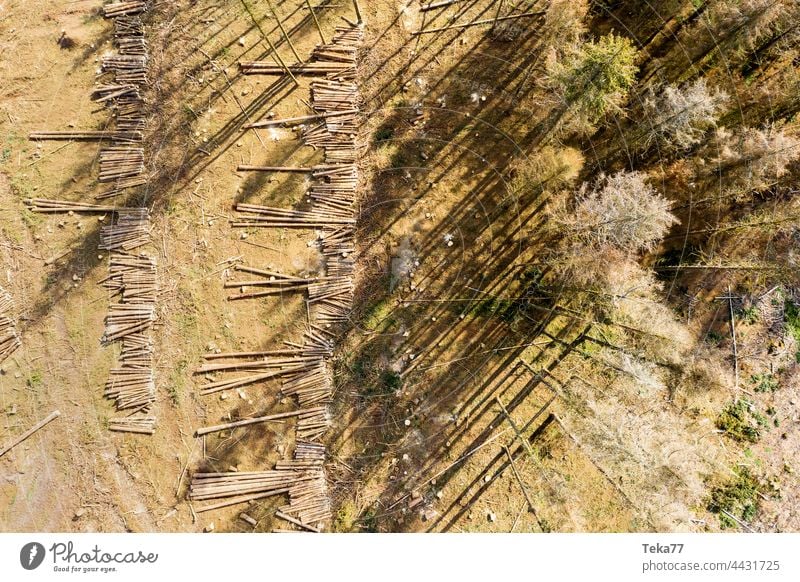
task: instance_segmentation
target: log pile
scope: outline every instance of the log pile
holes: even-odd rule
[[[144,150],[141,148],[132,148],[121,146],[112,146],[112,147],[101,149],[100,154],[100,171],[99,182],[109,182],[131,177],[138,176],[144,172]]]
[[[145,105],[142,90],[148,86],[147,72],[149,57],[142,15],[149,9],[149,2],[136,0],[111,3],[104,6],[104,17],[114,19],[114,41],[117,51],[102,58],[101,72],[113,76],[113,82],[105,82],[96,86],[92,93],[92,99],[104,104],[111,110],[118,134],[140,135],[146,126]],[[102,150],[100,154],[100,182],[113,182],[113,187],[97,197],[101,199],[117,196],[129,190],[146,184],[144,154],[141,147],[132,147],[133,140],[125,141],[114,139],[111,146]]]
[[[116,253],[111,256],[108,276],[100,282],[103,286],[111,291],[112,296],[120,295],[121,305],[144,304],[154,308],[157,292],[156,269],[156,263],[153,258],[145,255],[135,255],[124,253]]]
[[[189,490],[189,499],[194,501],[225,500],[194,508],[198,513],[283,494],[291,493],[292,488],[298,488],[302,483],[318,481],[319,469],[298,467],[297,469],[287,469],[250,472],[200,472],[193,475]]]
[[[312,431],[312,425],[316,424],[322,420],[326,422],[328,418],[323,407],[318,407],[314,408],[304,409],[251,418],[242,419],[222,424],[202,428],[197,430],[195,436],[201,436],[212,433],[266,422],[282,422],[286,419],[294,417],[298,417],[298,426],[303,426],[306,431]]]
[[[0,286],[0,363],[6,360],[21,344],[16,328],[15,322],[12,316],[14,304],[12,298],[9,293]]]
[[[354,297],[354,287],[352,277],[348,276],[328,277],[326,280],[309,284],[309,304],[312,308],[318,322],[328,325],[336,323],[343,323],[348,320]]]
[[[329,339],[322,330],[311,327],[304,332],[304,345],[285,342],[287,349],[274,350],[262,352],[241,352],[205,355],[206,360],[214,360],[214,363],[208,363],[195,370],[195,374],[201,374],[212,380],[200,387],[200,394],[204,395],[272,380],[283,380],[282,391],[287,395],[306,393],[297,391],[302,388],[312,389],[301,380],[308,376],[315,375],[321,367],[325,368],[325,360],[332,355],[333,347]],[[328,381],[321,392],[319,385],[313,387],[317,398],[298,398],[302,405],[327,401],[330,397],[332,384]],[[236,375],[217,380],[212,374]],[[225,363],[216,363],[220,359],[231,360]]]
[[[112,431],[145,434],[154,434],[156,418],[150,411],[156,398],[151,330],[156,318],[157,279],[156,260],[140,250],[150,242],[151,226],[149,212],[145,207],[118,208],[112,224],[101,227],[99,249],[110,251],[108,276],[100,282],[118,302],[110,304],[103,339],[104,343],[121,342],[121,349],[118,366],[112,369],[105,388],[105,396],[115,401],[117,410],[130,411],[127,415],[110,419],[108,427]],[[149,3],[141,0],[129,0],[104,5],[104,17],[114,19],[114,42],[118,51],[102,58],[101,71],[113,76],[113,82],[97,85],[91,97],[111,108],[117,132],[141,134],[146,125],[145,104],[141,91],[148,86],[147,70],[149,57],[142,15],[149,9]],[[100,151],[100,183],[111,183],[111,188],[96,197],[100,199],[113,198],[131,189],[146,185],[144,148],[117,140]]]
[[[103,71],[108,72],[114,72],[117,83],[123,84],[128,83],[141,85],[147,83],[147,56],[146,50],[140,54],[132,54],[120,53],[103,57],[101,66]],[[131,46],[131,43],[126,40],[125,46]]]
[[[116,221],[101,230],[101,248],[110,250],[109,275],[100,282],[119,302],[110,304],[103,339],[104,343],[121,342],[122,347],[119,359],[119,367],[112,369],[103,394],[114,401],[118,410],[134,409],[134,415],[110,420],[109,429],[114,431],[150,434],[154,432],[155,418],[149,414],[156,395],[153,370],[151,328],[156,319],[157,275],[155,259],[144,254],[135,254],[128,252],[145,245],[149,242],[150,223],[147,208],[127,208],[119,211]]]
[[[276,470],[288,472],[303,471],[310,478],[294,483],[289,489],[289,504],[281,507],[279,511],[296,519],[304,525],[312,526],[316,524],[320,524],[331,518],[331,508],[324,468],[326,453],[325,445],[318,443],[297,441],[293,460],[277,461]]]
[[[116,129],[105,130],[36,131],[30,134],[30,140],[109,141],[110,145],[100,151],[100,182],[113,182],[112,188],[97,197],[101,199],[119,195],[129,189],[146,184],[143,148],[135,146],[142,142],[145,125],[145,103],[140,90],[147,85],[148,50],[141,15],[148,9],[149,3],[141,0],[108,3],[103,6],[103,15],[114,20],[114,41],[118,52],[102,57],[101,74],[113,75],[113,83],[106,80],[95,86],[91,93],[91,99],[109,107],[114,117]]]
[[[300,211],[277,208],[244,203],[238,203],[235,210],[246,214],[239,219],[231,222],[231,226],[235,228],[252,227],[287,228],[322,228],[328,225],[354,224],[356,219],[341,210],[329,210],[324,207],[318,207],[311,211]]]
[[[306,441],[314,441],[322,436],[330,424],[330,419],[326,407],[316,407],[312,409],[306,409],[298,416],[297,429],[297,438]]]
[[[144,245],[149,241],[151,226],[150,228],[149,211],[145,208],[126,208],[117,210],[117,222],[101,228],[101,239],[99,248],[103,250],[116,251],[128,251]]]
[[[330,402],[332,392],[332,380],[330,371],[324,361],[320,360],[300,370],[291,372],[283,382],[281,390],[285,395],[297,397],[299,403],[303,406],[313,404]]]
[[[106,4],[103,8],[105,18],[115,18],[140,14],[147,10],[147,2],[142,0],[132,0]]]
[[[288,65],[288,70],[294,75],[314,75],[353,81],[355,77],[357,56],[357,46],[362,38],[363,31],[359,26],[336,27],[336,33],[331,42],[319,45],[313,50],[310,61]],[[286,68],[278,64],[268,61],[244,61],[239,63],[242,74],[283,75],[288,74]]]
[[[244,203],[236,204],[238,215],[230,224],[235,228],[265,227],[270,228],[300,228],[320,230],[319,247],[324,257],[328,276],[317,281],[296,281],[296,286],[274,280],[264,285],[274,289],[254,292],[243,290],[230,298],[249,298],[280,294],[282,289],[308,289],[312,320],[327,326],[347,322],[353,299],[352,279],[354,268],[353,253],[356,216],[355,202],[358,185],[357,162],[362,145],[358,141],[360,96],[355,78],[357,47],[363,33],[359,27],[339,27],[331,42],[317,46],[307,67],[336,65],[337,71],[327,71],[325,79],[315,80],[311,85],[311,105],[317,113],[311,116],[253,123],[253,127],[276,123],[312,122],[301,130],[304,144],[323,149],[325,158],[323,163],[309,168],[288,168],[253,166],[239,166],[250,170],[265,171],[303,171],[311,173],[311,184],[307,197],[311,204],[310,210],[287,209]],[[241,63],[244,71],[264,70],[269,64]]]
[[[288,493],[289,503],[278,510],[275,516],[306,531],[319,532],[332,513],[325,474],[326,446],[320,442],[331,422],[327,408],[333,393],[333,379],[329,360],[333,354],[335,334],[328,328],[348,321],[354,297],[354,239],[356,219],[356,197],[359,179],[357,164],[362,146],[358,139],[360,98],[356,77],[357,51],[363,32],[360,26],[338,27],[332,41],[315,47],[309,62],[289,66],[289,73],[323,76],[311,83],[311,104],[315,114],[285,119],[257,121],[246,127],[302,124],[300,134],[305,144],[324,151],[324,162],[312,167],[238,166],[243,171],[310,173],[309,209],[287,209],[247,203],[236,204],[237,217],[230,222],[232,227],[300,228],[318,230],[317,243],[326,263],[324,276],[301,277],[240,265],[233,270],[246,275],[225,281],[225,287],[238,289],[228,300],[274,296],[287,292],[307,292],[309,323],[300,344],[285,340],[286,348],[265,351],[210,354],[195,373],[205,375],[209,382],[200,387],[201,395],[271,380],[281,380],[281,394],[294,397],[302,408],[294,413],[282,413],[239,420],[198,430],[198,435],[263,422],[277,421],[292,416],[296,418],[296,446],[292,459],[277,461],[274,471],[251,473],[198,473],[193,479],[189,497],[198,500],[232,497],[227,501],[200,507],[200,512],[273,495]],[[243,74],[288,74],[284,68],[267,62],[244,62],[240,64]],[[297,531],[289,528],[274,531]]]
[[[109,430],[120,432],[128,432],[152,435],[155,431],[155,425],[156,419],[152,416],[145,416],[143,417],[122,417],[109,419]]]
[[[249,267],[244,265],[236,265],[233,269],[238,272],[246,273],[250,275],[243,280],[226,280],[224,288],[237,288],[237,294],[228,296],[228,300],[232,300],[280,295],[284,293],[307,290],[310,285],[319,282],[322,278],[295,277],[271,271]],[[249,291],[248,287],[258,287],[259,291]]]
[[[193,474],[189,495],[190,499],[198,501],[240,496],[259,495],[268,496],[288,492],[290,485],[310,478],[305,471],[299,470],[287,471],[270,470],[254,472],[227,472],[221,473],[213,472]]]

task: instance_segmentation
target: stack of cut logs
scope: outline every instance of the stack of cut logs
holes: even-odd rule
[[[125,208],[119,209],[116,223],[101,228],[101,241],[100,246],[101,250],[118,251],[128,251],[146,244],[150,241],[150,223],[148,210],[144,208]]]
[[[140,248],[150,243],[150,214],[146,207],[127,207],[117,209],[115,221],[101,228],[100,249],[110,251],[109,275],[100,282],[119,302],[110,304],[103,341],[122,343],[118,366],[112,369],[105,390],[105,396],[115,401],[116,408],[129,414],[109,420],[109,429],[113,431],[153,434],[156,420],[151,411],[156,395],[153,367],[153,352],[151,329],[156,317],[157,277],[155,259],[141,252]],[[114,19],[114,41],[118,52],[102,57],[102,71],[114,75],[113,83],[97,86],[92,97],[113,108],[117,132],[140,133],[145,129],[145,104],[141,91],[148,86],[148,50],[142,16],[148,9],[149,3],[141,0],[125,0],[105,4],[104,17]],[[136,144],[115,142],[100,151],[100,182],[111,182],[112,188],[98,195],[100,199],[115,197],[129,189],[146,184],[144,149]]]
[[[116,1],[103,6],[105,17],[114,19],[114,41],[118,52],[103,57],[101,70],[114,76],[114,82],[96,86],[91,98],[112,108],[117,132],[140,134],[145,127],[145,102],[140,91],[147,86],[148,49],[144,34],[145,30],[141,15],[148,10],[148,1]],[[115,139],[112,146],[101,150],[100,171],[100,182],[113,182],[113,188],[98,197],[109,197],[119,195],[127,189],[145,184],[144,171],[144,153],[141,147],[132,147],[130,143],[123,143]]]
[[[122,146],[114,146],[101,149],[100,154],[100,171],[99,182],[109,182],[141,175],[144,170],[144,150],[141,148],[133,148]]]
[[[125,208],[118,211],[116,220],[112,224],[101,229],[100,248],[111,250],[109,275],[100,282],[120,302],[111,304],[106,319],[104,342],[121,342],[122,347],[119,359],[119,367],[112,369],[105,390],[105,396],[114,400],[118,410],[124,410],[130,413],[127,417],[110,419],[109,428],[114,431],[150,434],[154,432],[155,417],[149,413],[156,396],[153,372],[151,328],[156,318],[155,304],[157,293],[156,260],[144,254],[135,254],[131,251],[149,243],[150,222],[147,208]]]
[[[303,228],[320,230],[320,249],[325,258],[327,277],[316,280],[295,278],[273,274],[265,282],[230,282],[229,287],[240,287],[240,292],[229,299],[253,298],[280,294],[286,290],[308,290],[312,320],[326,326],[347,321],[353,300],[352,278],[354,269],[353,254],[356,216],[355,201],[358,184],[357,162],[361,146],[358,139],[360,98],[355,76],[358,44],[362,36],[361,27],[339,27],[330,43],[314,48],[311,62],[293,67],[295,72],[325,76],[311,83],[311,104],[317,114],[285,120],[270,120],[253,123],[251,127],[307,122],[302,131],[303,143],[324,150],[324,162],[311,168],[240,166],[241,170],[272,171],[305,171],[311,174],[311,186],[307,194],[312,207],[305,211],[239,203],[235,209],[241,214],[231,223],[233,227]],[[251,74],[284,74],[283,68],[260,62],[241,62],[242,71]],[[269,290],[247,292],[249,286],[269,287]]]
[[[12,297],[0,286],[0,363],[6,360],[21,344],[12,315],[14,305]]]
[[[315,114],[280,120],[264,120],[249,124],[245,128],[303,124],[301,134],[304,144],[324,150],[324,162],[311,168],[293,167],[239,166],[241,171],[294,172],[311,174],[308,211],[239,203],[235,209],[241,214],[231,222],[232,227],[304,228],[318,231],[318,241],[327,272],[324,276],[296,276],[240,265],[232,269],[241,275],[225,282],[225,287],[237,290],[228,300],[279,296],[288,292],[308,293],[309,322],[301,344],[285,341],[286,348],[259,352],[212,353],[206,356],[207,363],[195,371],[211,380],[200,388],[201,395],[271,380],[280,380],[282,394],[295,397],[303,408],[293,413],[280,413],[235,421],[198,430],[198,435],[292,417],[296,418],[296,446],[292,459],[278,461],[274,470],[254,473],[196,473],[190,488],[190,498],[198,500],[228,497],[232,499],[199,508],[203,511],[288,492],[290,502],[276,511],[276,516],[303,530],[318,532],[331,515],[325,471],[326,446],[319,442],[331,422],[326,405],[332,400],[333,382],[329,361],[334,347],[332,325],[348,321],[354,295],[354,241],[359,150],[359,90],[355,81],[357,52],[363,31],[360,26],[339,27],[330,43],[315,47],[310,62],[288,66],[291,73],[324,77],[311,83],[311,104]],[[240,62],[244,74],[283,75],[286,69],[266,62]],[[293,529],[278,529],[274,531],[297,531]]]
[[[323,374],[323,383],[318,382],[319,369],[326,369],[326,359],[332,355],[333,347],[331,339],[324,329],[311,325],[304,333],[302,345],[291,342],[284,342],[288,348],[258,352],[239,352],[206,354],[205,359],[210,362],[198,368],[195,372],[212,378],[211,374],[235,374],[234,377],[215,380],[201,386],[200,393],[205,395],[271,380],[283,380],[282,391],[288,395],[296,394],[302,405],[328,401],[331,395],[332,383],[328,374]],[[220,360],[228,360],[228,363],[215,363]]]
[[[298,440],[292,460],[278,461],[275,469],[283,472],[304,471],[310,478],[293,484],[288,491],[290,503],[280,508],[276,515],[294,524],[311,531],[320,531],[311,524],[318,524],[331,518],[331,510],[324,468],[326,449],[323,444]],[[294,516],[295,520],[286,518]]]
[[[241,265],[236,265],[233,270],[253,275],[243,280],[227,280],[224,285],[227,288],[237,288],[237,293],[230,295],[228,299],[233,300],[263,297],[301,291],[308,291],[310,304],[342,305],[346,311],[352,298],[353,285],[350,277],[294,277],[274,272]],[[250,286],[259,290],[250,291]]]
[[[189,498],[194,501],[216,501],[193,509],[198,513],[284,494],[289,495],[289,504],[281,507],[276,516],[307,530],[317,532],[319,528],[313,525],[331,518],[331,510],[324,470],[325,446],[318,443],[297,441],[293,459],[278,461],[274,470],[247,472],[232,471],[228,472],[198,472],[193,475],[189,490]]]

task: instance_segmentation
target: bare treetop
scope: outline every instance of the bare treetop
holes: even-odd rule
[[[700,142],[707,129],[715,124],[717,117],[728,97],[724,91],[708,89],[705,79],[701,78],[682,87],[668,85],[657,95],[651,91],[644,101],[644,122],[646,133],[645,148],[657,142],[669,147],[686,149]]]
[[[579,192],[573,211],[555,217],[567,231],[568,235],[592,246],[612,246],[629,253],[652,249],[677,220],[670,210],[670,202],[655,191],[645,180],[645,176],[638,172],[621,172],[601,179],[590,191],[585,184]]]

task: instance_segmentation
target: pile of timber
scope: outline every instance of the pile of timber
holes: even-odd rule
[[[317,46],[312,52],[309,62],[292,64],[285,68],[280,64],[268,61],[245,61],[239,63],[241,72],[245,74],[280,75],[287,75],[287,68],[294,75],[317,75],[341,78],[354,78],[357,56],[357,43],[361,41],[362,32],[359,27],[337,27],[335,35],[330,43]]]
[[[152,435],[155,431],[155,425],[156,419],[152,416],[129,416],[127,417],[119,417],[109,419],[109,430],[119,432],[128,432]]]
[[[141,305],[135,304],[130,305],[122,303],[111,304],[108,314],[105,319],[105,329],[103,341],[107,343],[109,342],[120,341],[129,336],[136,336],[149,327],[155,319],[155,310],[153,306],[145,304]]]
[[[150,331],[154,320],[157,285],[155,260],[145,255],[131,253],[150,242],[150,220],[147,208],[132,208],[37,198],[23,201],[32,211],[46,213],[116,213],[110,225],[101,227],[100,249],[111,251],[109,275],[100,282],[119,302],[111,304],[105,322],[104,343],[121,342],[122,346],[118,367],[112,369],[105,387],[105,396],[115,401],[116,409],[132,411],[128,416],[110,419],[109,430],[147,434],[154,432],[155,418],[149,414],[155,395]],[[146,185],[144,148],[140,148],[146,123],[145,103],[141,90],[147,86],[148,49],[141,15],[149,9],[149,2],[141,0],[124,0],[105,4],[103,8],[104,17],[114,19],[114,42],[118,51],[102,57],[101,73],[113,76],[113,81],[105,78],[92,90],[91,98],[109,108],[113,112],[116,128],[108,130],[39,131],[29,134],[32,140],[101,140],[111,142],[99,151],[99,183],[112,183],[111,188],[95,198],[102,199],[115,197],[130,189]],[[0,358],[17,340],[10,338],[6,343],[4,322],[0,318]]]
[[[137,90],[119,97],[113,105],[113,111],[116,118],[116,125],[119,130],[129,130],[142,129],[145,127],[144,106],[144,102]]]
[[[118,410],[136,409],[136,412],[148,413],[151,405],[155,400],[155,388],[152,357],[152,343],[148,332],[155,318],[154,306],[144,304],[140,305],[112,304],[106,319],[104,342],[121,341],[122,345],[119,367],[113,368],[106,383],[104,395],[108,398],[114,400]]]
[[[154,308],[157,292],[156,269],[156,263],[155,259],[146,255],[136,255],[125,253],[116,253],[111,256],[108,276],[101,281],[102,285],[111,291],[112,296],[120,295],[121,304],[146,304]]]
[[[146,208],[125,208],[118,211],[116,218],[110,225],[101,228],[100,248],[112,251],[109,260],[109,275],[99,282],[119,301],[110,304],[103,342],[122,342],[118,367],[112,369],[103,394],[114,401],[118,410],[133,410],[131,415],[109,420],[109,429],[113,431],[152,434],[155,429],[155,417],[149,413],[156,396],[153,368],[153,352],[151,329],[156,317],[157,279],[157,267],[155,259],[145,254],[136,254],[129,252],[150,243],[150,224],[149,213]]]
[[[92,98],[105,104],[112,112],[117,132],[128,132],[141,133],[146,127],[145,101],[141,91],[148,86],[147,74],[149,57],[142,14],[148,10],[150,3],[136,0],[111,3],[104,6],[104,17],[114,19],[114,42],[117,52],[103,57],[101,67],[102,72],[113,76],[113,82],[105,81],[93,89]],[[113,182],[112,188],[99,195],[99,199],[117,196],[131,189],[145,185],[148,181],[144,175],[144,151],[140,148],[132,148],[121,141],[115,139],[111,148],[101,151],[100,170],[100,182]]]
[[[117,410],[133,410],[149,418],[148,414],[156,396],[153,368],[153,349],[150,331],[156,316],[154,303],[115,303],[110,306],[106,319],[105,332],[103,339],[106,342],[121,342],[121,350],[118,367],[112,369],[106,382],[104,396],[115,401]],[[138,428],[129,422],[114,429],[123,432],[126,426]],[[141,417],[135,417],[130,420],[141,420]],[[132,430],[129,432],[143,432],[140,430]]]
[[[118,131],[142,131],[145,127],[145,102],[140,89],[148,86],[147,71],[149,57],[141,14],[149,8],[146,2],[121,2],[117,4],[106,4],[105,17],[114,19],[114,42],[117,48],[117,53],[103,58],[102,70],[114,76],[114,82],[96,87],[93,98],[105,102],[112,110]],[[117,179],[119,191],[129,188],[142,185],[143,181],[126,181],[121,177]],[[116,6],[120,8],[108,8]]]
[[[312,531],[321,531],[319,525],[331,518],[331,508],[324,468],[326,449],[323,444],[298,440],[292,460],[278,461],[276,465],[276,470],[290,472],[304,471],[309,478],[292,485],[289,490],[289,504],[280,508],[279,512],[295,519],[301,523],[291,521],[296,525]],[[315,523],[318,527],[314,528]]]
[[[149,241],[151,229],[148,208],[120,208],[117,213],[117,220],[109,225],[101,227],[99,248],[103,250],[118,251],[128,251],[144,245]]]
[[[142,175],[125,178],[120,178],[115,180],[112,188],[95,196],[95,199],[102,200],[115,197],[129,189],[144,185],[147,183],[147,177]]]
[[[137,412],[149,410],[149,407],[155,399],[155,390],[152,370],[144,368],[142,369],[127,367],[113,368],[107,381],[104,396],[115,401],[118,410],[136,409]]]
[[[195,512],[202,512],[283,494],[289,493],[292,488],[302,483],[315,480],[318,476],[316,470],[308,470],[300,468],[296,470],[274,470],[247,472],[199,472],[194,474],[189,489],[189,499],[194,501],[225,500],[194,508]]]
[[[15,322],[12,316],[14,305],[13,299],[7,291],[0,287],[0,363],[6,360],[21,344],[16,328]]]
[[[124,99],[141,99],[141,95],[138,86],[131,84],[99,84],[92,90],[91,97],[94,101],[101,102],[109,101],[113,107],[115,100]]]
[[[125,54],[121,53],[109,55],[103,57],[101,67],[104,72],[113,72],[117,83],[123,84],[128,83],[133,84],[142,85],[147,83],[147,56],[146,51],[141,54]]]
[[[321,367],[326,370],[325,361],[332,355],[333,346],[326,332],[320,328],[310,327],[303,333],[304,343],[284,342],[287,348],[257,352],[208,353],[205,358],[208,362],[195,370],[195,374],[206,376],[211,381],[200,387],[200,394],[204,395],[272,380],[283,380],[282,392],[287,395],[297,395],[301,405],[329,401],[332,389],[332,382],[329,375],[325,386],[324,397],[310,398],[301,397],[304,393],[297,390],[306,386],[299,380],[315,372]],[[213,375],[230,375],[235,376],[217,379]],[[229,360],[224,363],[219,360]],[[318,386],[314,392],[319,392]]]
[[[143,131],[146,125],[145,104],[140,88],[147,86],[148,49],[141,15],[149,8],[149,2],[136,0],[106,3],[103,8],[104,17],[114,19],[114,40],[117,51],[102,57],[101,72],[113,76],[113,81],[104,78],[92,91],[90,98],[109,107],[114,117],[116,129],[92,130],[40,131],[31,133],[29,139],[36,140],[106,141],[111,145],[100,152],[100,182],[114,182],[113,188],[97,196],[101,199],[116,196],[129,189],[146,184],[143,150],[132,146],[143,141]]]
[[[355,249],[354,237],[355,231],[354,227],[349,226],[338,228],[326,228],[321,235],[320,242],[321,251],[326,260],[327,272],[329,276],[338,277],[351,277],[355,268],[355,263],[353,257]]]
[[[201,428],[196,431],[195,436],[200,437],[212,433],[268,422],[283,422],[287,419],[292,418],[298,418],[298,435],[302,425],[304,433],[311,434],[321,422],[325,422],[327,427],[329,418],[324,407],[313,407],[315,408],[301,409],[292,411],[236,420],[221,424]],[[314,440],[310,438],[306,440]]]
[[[330,43],[318,45],[312,52],[309,62],[292,64],[285,67],[281,64],[268,61],[248,61],[240,62],[240,69],[243,74],[281,75],[288,74],[286,69],[294,75],[310,75],[325,76],[329,78],[354,79],[357,61],[358,45],[362,39],[363,31],[359,26],[336,27],[336,32]]]
[[[143,36],[136,35],[134,36],[125,35],[121,36],[119,34],[119,26],[117,26],[117,31],[115,34],[117,45],[120,55],[130,55],[143,56],[147,55],[147,43]]]
[[[327,325],[346,322],[349,317],[354,297],[354,286],[352,277],[348,276],[328,277],[327,280],[314,283],[309,286],[309,306],[317,321]]]
[[[115,401],[118,410],[133,411],[127,416],[109,419],[109,429],[113,431],[147,434],[154,434],[156,418],[150,411],[156,397],[151,330],[156,317],[157,267],[155,259],[139,250],[150,242],[151,227],[149,211],[144,207],[119,208],[112,223],[101,228],[99,249],[110,251],[108,276],[100,282],[117,302],[109,305],[104,342],[121,342],[118,367],[112,369],[106,385],[105,395]],[[104,5],[104,17],[114,19],[114,41],[117,51],[102,58],[101,71],[113,77],[113,81],[97,86],[91,96],[111,109],[118,132],[142,132],[146,125],[145,102],[141,91],[148,86],[148,49],[142,15],[149,9],[149,1],[129,0]],[[111,182],[111,188],[96,197],[102,199],[115,197],[131,189],[146,185],[144,149],[116,141],[111,146],[101,150],[99,182]]]
[[[108,182],[140,175],[144,172],[144,150],[140,148],[120,146],[114,146],[106,148],[100,150],[100,171],[99,182]]]
[[[125,52],[122,47],[128,39],[132,39],[143,38],[144,32],[144,26],[140,17],[133,15],[126,15],[124,16],[116,16],[114,20],[115,30],[114,36],[121,53]]]
[[[302,211],[263,206],[245,203],[239,203],[235,206],[237,211],[243,213],[241,217],[231,222],[233,228],[252,227],[285,228],[289,227],[302,228],[320,228],[331,225],[355,224],[355,218],[343,211],[316,207],[310,211]]]
[[[297,438],[310,442],[321,438],[330,425],[330,418],[326,408],[321,406],[310,409],[305,409],[298,415],[297,428]]]
[[[353,296],[352,280],[355,264],[353,259],[356,216],[356,197],[359,179],[357,163],[363,148],[358,136],[360,124],[358,114],[361,103],[358,85],[355,81],[358,48],[363,32],[359,26],[338,27],[331,42],[316,46],[310,62],[304,64],[305,69],[295,68],[299,72],[315,70],[320,73],[327,67],[336,68],[311,84],[311,105],[316,114],[282,120],[269,120],[252,123],[250,127],[304,123],[301,134],[304,144],[324,150],[324,162],[312,167],[239,166],[239,170],[278,172],[303,172],[312,174],[308,193],[309,209],[286,209],[247,203],[236,204],[237,217],[230,222],[232,227],[300,228],[320,230],[319,247],[325,259],[326,276],[314,281],[275,276],[264,282],[244,281],[230,281],[228,287],[239,287],[240,292],[229,298],[236,299],[277,295],[287,290],[307,290],[314,321],[326,326],[346,322],[350,313]],[[251,72],[269,70],[273,65],[266,63],[241,63],[243,71]],[[250,286],[269,287],[265,290],[249,291]]]
[[[308,286],[309,313],[317,331],[348,320],[354,296],[354,239],[356,216],[356,196],[359,178],[357,164],[362,145],[359,141],[360,122],[358,112],[361,102],[356,77],[358,47],[364,31],[359,26],[339,27],[331,42],[317,47],[311,57],[315,62],[333,65],[347,65],[345,69],[327,74],[325,79],[314,80],[311,85],[311,105],[320,117],[303,127],[301,135],[305,144],[324,151],[324,162],[312,170],[310,188],[307,195],[312,207],[305,216],[292,215],[295,220],[324,220],[319,238],[319,247],[325,259],[326,276]],[[290,503],[279,510],[275,515],[307,530],[320,532],[320,525],[331,518],[330,502],[324,468],[326,453],[325,446],[315,441],[323,436],[328,421],[321,414],[298,420],[296,448],[293,461],[282,461],[276,468],[286,470],[302,467],[316,471],[316,479],[294,485],[289,492]],[[284,379],[282,393],[296,397],[302,406],[325,404],[331,400],[333,389],[332,373],[329,362],[323,358],[314,366]],[[274,220],[275,214],[251,207],[236,208],[251,215],[248,221]],[[314,341],[325,340],[327,346],[330,338],[317,336]]]
[[[103,5],[103,10],[105,18],[116,18],[140,14],[146,11],[148,7],[148,2],[141,0],[132,0],[128,1],[124,1],[111,3]]]
[[[287,375],[282,384],[281,390],[283,394],[296,397],[301,405],[324,404],[330,402],[333,388],[332,376],[328,365],[323,360],[319,360],[300,370],[293,371]]]
[[[306,531],[319,532],[332,515],[324,466],[327,448],[320,441],[331,422],[326,405],[332,400],[333,378],[329,360],[334,350],[334,334],[327,328],[348,321],[354,296],[354,238],[356,219],[356,197],[359,178],[357,165],[363,145],[359,141],[359,117],[360,97],[356,80],[357,53],[363,32],[360,26],[340,27],[331,42],[315,47],[310,62],[289,66],[290,73],[324,76],[311,84],[311,104],[315,114],[287,119],[257,121],[246,127],[260,127],[303,124],[300,133],[305,144],[324,151],[324,163],[311,167],[238,166],[241,171],[310,173],[309,209],[287,209],[244,203],[236,204],[237,217],[231,221],[231,227],[304,228],[318,231],[319,248],[325,259],[325,275],[316,277],[301,277],[240,265],[233,270],[247,275],[226,280],[225,287],[238,289],[230,300],[280,295],[286,292],[305,292],[308,298],[309,323],[301,344],[285,341],[286,348],[259,352],[216,353],[205,356],[206,363],[194,371],[210,380],[199,389],[202,395],[277,379],[281,380],[281,393],[297,399],[301,410],[243,419],[198,430],[197,435],[263,422],[280,421],[291,416],[296,418],[296,448],[292,459],[278,461],[275,470],[255,473],[199,473],[193,477],[189,498],[198,500],[232,497],[229,501],[203,506],[203,511],[288,492],[289,502],[274,515]],[[265,62],[244,62],[240,64],[243,74],[286,74],[285,68]]]

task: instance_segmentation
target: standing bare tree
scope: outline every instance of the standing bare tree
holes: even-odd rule
[[[645,180],[645,176],[638,172],[621,172],[607,177],[603,177],[590,189],[585,183],[579,192],[572,208],[564,207],[556,210],[553,217],[562,228],[566,238],[579,241],[587,246],[596,248],[610,246],[629,254],[652,249],[677,220],[670,210],[670,202],[654,190]]]
[[[709,90],[705,80],[701,78],[682,87],[667,86],[657,95],[651,90],[644,101],[643,148],[646,149],[657,143],[663,147],[681,149],[686,149],[700,142],[707,129],[714,125],[721,109],[728,97],[725,92],[718,90]]]
[[[784,16],[793,4],[793,0],[716,0],[707,12],[702,24],[714,42],[714,47],[726,54],[731,55],[736,52],[741,52],[752,49],[759,38],[766,34],[776,21]]]
[[[783,129],[768,127],[763,129],[743,128],[735,132],[722,128],[717,131],[714,142],[711,146],[716,149],[718,155],[713,158],[715,172],[720,174],[724,188],[732,194],[737,196],[765,188],[787,174],[789,164],[800,158],[800,139],[788,133]]]

